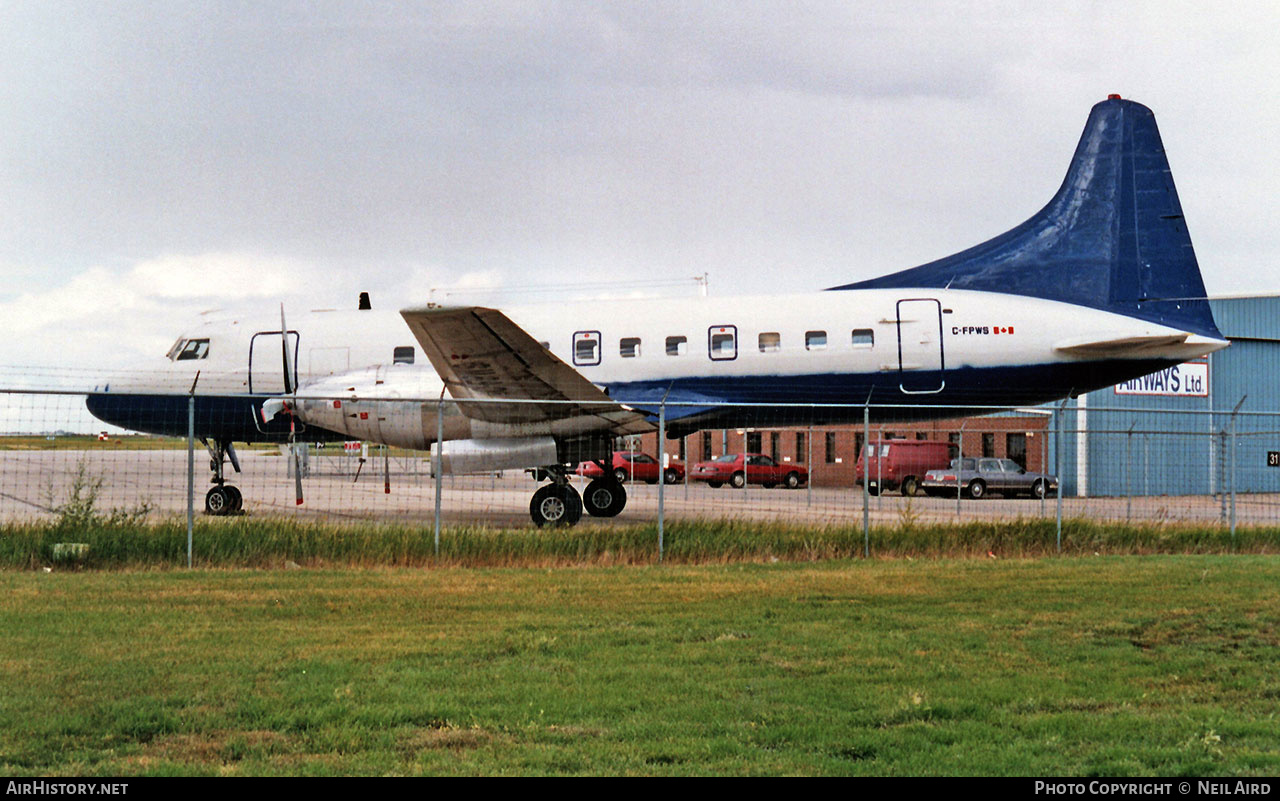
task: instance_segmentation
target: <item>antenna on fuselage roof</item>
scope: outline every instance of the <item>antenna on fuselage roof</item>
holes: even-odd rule
[[[365,291],[359,292],[358,303],[358,310],[372,310],[369,293]]]

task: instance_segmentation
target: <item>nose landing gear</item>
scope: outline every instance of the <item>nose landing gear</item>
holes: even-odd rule
[[[226,483],[224,475],[224,464],[229,459],[235,472],[242,472],[239,462],[231,441],[215,439],[211,445],[208,439],[200,439],[210,454],[210,468],[214,474],[211,482],[215,485],[208,491],[205,498],[206,514],[216,516],[230,515],[242,512],[243,506],[243,497],[239,489]]]

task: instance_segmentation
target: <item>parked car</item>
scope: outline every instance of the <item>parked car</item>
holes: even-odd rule
[[[683,481],[685,477],[685,466],[679,462],[672,459],[665,470],[660,469],[658,461],[647,453],[626,451],[615,451],[613,455],[612,470],[615,477],[619,482],[636,481],[644,481],[651,484],[656,484],[660,475],[664,476],[665,483],[674,484]],[[591,478],[598,478],[604,473],[596,462],[582,462],[576,469],[575,473]]]
[[[855,466],[855,485],[862,485],[865,468],[868,479],[868,493],[878,496],[879,492],[900,489],[903,495],[910,496],[916,495],[927,471],[946,468],[952,459],[954,446],[944,441],[894,439],[870,442],[860,453]]]
[[[1054,495],[1058,492],[1058,480],[1055,476],[1028,471],[1010,459],[982,458],[967,457],[961,460],[952,460],[950,467],[943,470],[932,470],[927,473],[922,486],[926,493],[932,496],[954,496],[959,488],[965,496],[975,499],[983,498],[990,492],[998,492],[1007,497],[1023,494],[1036,498]]]
[[[743,488],[748,482],[769,488],[779,485],[793,489],[803,485],[809,480],[807,470],[802,466],[790,464],[780,464],[767,455],[750,453],[745,455],[746,466],[744,470],[744,454],[725,454],[710,461],[698,462],[689,476],[690,480],[704,482],[714,489],[727,483],[736,488]]]

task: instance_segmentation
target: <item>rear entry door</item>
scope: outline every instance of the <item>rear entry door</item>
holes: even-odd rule
[[[897,302],[897,322],[900,388],[902,392],[912,394],[937,393],[945,387],[945,363],[943,349],[941,309],[940,302],[935,299],[906,299]]]

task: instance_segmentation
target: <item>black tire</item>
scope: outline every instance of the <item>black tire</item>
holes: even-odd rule
[[[874,482],[872,482],[867,485],[867,490],[869,495],[874,496],[878,496],[880,493],[880,486]]]
[[[1047,483],[1042,479],[1034,481],[1031,492],[1031,497],[1035,499],[1041,499],[1047,497],[1048,494]]]
[[[679,474],[675,468],[667,468],[663,474],[665,483],[670,485],[678,483],[679,479]]]
[[[620,484],[626,482],[628,478],[628,472],[622,468],[616,468],[613,472],[615,480]]]
[[[240,512],[243,508],[243,497],[241,492],[234,486],[228,485],[224,485],[225,490],[231,495],[232,507],[231,512]]]
[[[744,488],[746,484],[746,478],[744,473],[740,472],[732,474],[730,482],[733,488],[738,489]]]
[[[799,476],[796,472],[792,471],[787,474],[784,479],[784,486],[789,489],[797,489],[801,484]]]
[[[721,488],[724,484],[724,482],[718,481],[708,481],[707,483],[710,488]]]
[[[536,526],[571,527],[577,523],[583,513],[583,503],[576,489],[568,485],[549,484],[542,487],[534,493],[530,505],[530,515]]]
[[[900,489],[902,495],[910,497],[918,494],[920,490],[920,480],[913,476],[908,476],[903,479]]]
[[[589,483],[583,493],[582,498],[584,510],[590,515],[595,517],[610,518],[619,514],[625,507],[627,500],[626,492],[622,484],[611,479],[597,478]]]
[[[229,515],[233,510],[233,496],[225,486],[214,486],[206,493],[206,514],[220,516]]]
[[[967,490],[968,497],[975,500],[979,500],[986,497],[986,484],[980,479],[974,479],[969,484]]]

